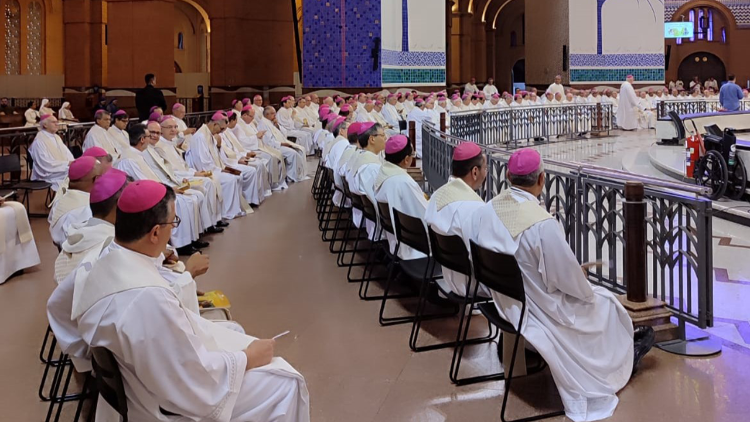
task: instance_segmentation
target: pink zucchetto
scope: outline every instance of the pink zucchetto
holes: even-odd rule
[[[44,122],[45,120],[50,118],[54,116],[51,114],[45,114],[40,116],[40,123]]]
[[[520,99],[522,98],[521,94],[517,94],[513,97],[516,99]]]
[[[322,120],[327,120],[330,115],[332,114],[329,110],[325,109],[319,111],[319,119]]]
[[[218,110],[220,111],[215,112],[212,117],[211,120],[215,122],[221,121],[223,120],[227,120],[227,116],[222,110]]]
[[[126,116],[127,116],[127,114],[124,110],[120,109],[121,110],[117,110],[114,114],[113,117]],[[176,105],[182,105],[178,103],[177,103]],[[174,107],[173,108],[174,110]]]
[[[500,97],[501,96],[497,93],[493,93],[491,97],[494,99],[499,99]]]
[[[242,109],[243,112],[253,110],[253,106],[251,105],[245,105]]]
[[[90,148],[89,148],[85,151],[84,152],[82,156],[85,157],[92,157],[96,158],[105,157],[108,155],[108,152],[104,149],[100,147],[95,146]]]
[[[93,185],[90,192],[90,203],[98,203],[109,199],[119,191],[127,182],[127,175],[125,172],[112,168],[98,178]]]
[[[174,118],[174,116],[170,115],[165,115],[161,117],[159,121],[160,124],[163,124],[169,120],[173,120]]]
[[[389,138],[386,142],[385,147],[385,153],[391,155],[389,154],[394,154],[399,152],[403,150],[408,144],[408,139],[406,136],[398,134],[400,135],[394,135]]]
[[[87,156],[83,156],[71,162],[68,173],[69,180],[74,181],[79,180],[83,178],[93,170],[98,161],[95,157]]]
[[[368,100],[364,103],[367,104],[373,104],[375,103],[371,100]]]
[[[634,76],[631,74],[630,74],[626,76],[626,79],[634,79]]]
[[[424,100],[423,100],[420,98],[415,101],[415,105],[420,105],[424,104]]]
[[[342,116],[338,116],[332,125],[331,128],[331,130],[335,130],[336,129],[344,122],[345,122],[346,118]]]
[[[254,99],[256,99],[261,98],[262,100],[262,96],[260,94],[256,94],[253,98]]]
[[[351,109],[351,107],[347,104],[345,104],[341,106],[340,111],[345,112],[349,112]]]
[[[136,213],[143,212],[152,208],[158,204],[166,196],[166,186],[158,182],[150,180],[140,180],[128,185],[123,191],[116,205],[120,211],[127,213]]]
[[[539,169],[541,158],[539,154],[536,150],[529,148],[523,148],[513,153],[508,162],[508,170],[511,174],[521,176],[530,174]]]
[[[240,101],[237,99],[233,99],[231,103],[231,106],[233,107]]]
[[[395,94],[391,94],[393,93],[387,95],[387,99],[395,98],[398,96]]]
[[[149,113],[153,113],[155,110],[161,108],[158,106],[152,106],[150,109]]]
[[[184,107],[184,105],[178,102],[174,104],[173,103],[172,109],[173,111],[178,109],[180,107]],[[117,116],[117,113],[116,114]]]
[[[471,98],[472,95],[469,93],[465,93],[462,97],[463,100]]]
[[[471,159],[481,154],[482,150],[476,143],[472,142],[463,142],[455,148],[453,154],[453,161],[463,161]]]
[[[242,104],[245,105],[249,104],[251,102],[250,98],[246,98],[248,97],[242,99]]]
[[[160,119],[162,115],[156,112],[152,112],[149,116],[148,121],[151,122],[158,122]]]
[[[358,135],[361,133],[361,129],[362,123],[358,122],[353,122],[349,127],[347,133],[350,135]]]
[[[376,107],[377,106],[381,106],[383,105],[381,101],[380,102],[379,100],[375,102]]]
[[[97,110],[94,115],[95,120],[100,119],[105,113],[109,113],[106,110],[102,109],[98,110]]]
[[[377,123],[373,122],[361,122],[360,125],[359,134],[362,134],[367,131],[371,128]]]

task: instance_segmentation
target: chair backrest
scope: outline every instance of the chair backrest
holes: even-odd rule
[[[0,156],[0,180],[2,181],[1,185],[5,183],[5,174],[10,172],[10,178],[9,183],[12,184],[18,183],[20,181],[21,173],[21,166],[19,157],[15,154],[7,154],[9,155]]]
[[[349,192],[350,199],[352,206],[352,208],[357,209],[361,211],[364,211],[364,205],[362,199],[360,195]]]
[[[454,235],[449,236],[438,234],[430,227],[428,227],[429,238],[433,257],[441,266],[469,277],[471,276],[471,262],[463,240],[460,236]]]
[[[426,255],[430,256],[430,247],[427,232],[421,219],[413,217],[401,212],[393,207],[393,224],[396,236],[399,241],[404,244]]]
[[[83,151],[81,147],[77,145],[75,145],[68,147],[68,148],[75,159],[79,158],[83,155]]]
[[[378,216],[374,206],[372,202],[369,198],[365,196],[361,196],[361,201],[363,205],[363,214],[366,219],[371,221],[377,224],[378,222]]]
[[[394,235],[395,233],[391,219],[389,205],[387,202],[378,202],[378,208],[381,226],[385,231]]]
[[[514,256],[488,250],[470,240],[470,245],[475,279],[491,289],[503,295],[521,302],[525,308],[526,299],[522,273]]]
[[[121,373],[117,362],[114,356],[108,349],[101,347],[95,347],[91,349],[92,355],[92,365],[96,378],[97,385],[99,393],[112,408],[118,412],[122,418],[123,422],[127,422],[127,402]]]

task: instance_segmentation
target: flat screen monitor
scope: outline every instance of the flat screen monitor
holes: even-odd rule
[[[694,22],[666,22],[665,25],[664,38],[690,38],[694,36]]]

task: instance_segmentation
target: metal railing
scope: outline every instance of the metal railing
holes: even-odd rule
[[[613,128],[613,104],[602,104],[580,104],[545,106],[526,106],[450,113],[450,133],[460,138],[473,141],[481,145],[504,145],[506,149],[518,147],[518,142],[533,139],[572,136],[593,132],[609,134]]]
[[[659,101],[657,105],[657,119],[669,119],[669,112],[674,111],[679,115],[720,112],[722,108],[718,99],[701,99],[695,100],[690,99],[686,100],[669,100]],[[740,111],[750,110],[750,101],[744,100],[740,102]]]
[[[624,200],[624,185],[626,181],[641,181],[646,189],[647,215],[647,248],[651,256],[648,262],[649,294],[665,302],[684,327],[685,322],[704,328],[713,325],[712,211],[712,202],[703,196],[710,192],[703,187],[653,178],[580,163],[545,160],[546,183],[541,202],[561,225],[571,249],[581,262],[604,261],[606,266],[588,271],[590,281],[617,293],[625,293],[627,284],[623,270],[623,262],[625,243],[622,204]],[[448,182],[453,148],[465,139],[441,132],[429,124],[422,124],[423,158],[422,167],[430,192]],[[511,153],[503,149],[482,145],[488,164],[488,173],[486,182],[480,193],[488,201],[509,186],[506,179],[507,163]]]

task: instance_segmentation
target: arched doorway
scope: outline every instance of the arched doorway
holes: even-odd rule
[[[210,86],[210,19],[204,8],[197,2],[193,0],[174,1],[174,38],[175,82],[178,100],[186,105],[188,112],[202,108],[196,94],[199,86]]]
[[[519,59],[514,65],[511,72],[511,82],[514,87],[517,84],[525,84],[525,59]]]
[[[678,78],[686,83],[692,80],[697,75],[702,82],[710,77],[714,77],[718,81],[723,81],[726,77],[726,69],[722,60],[714,54],[706,52],[697,52],[686,57],[681,63],[678,70]]]

